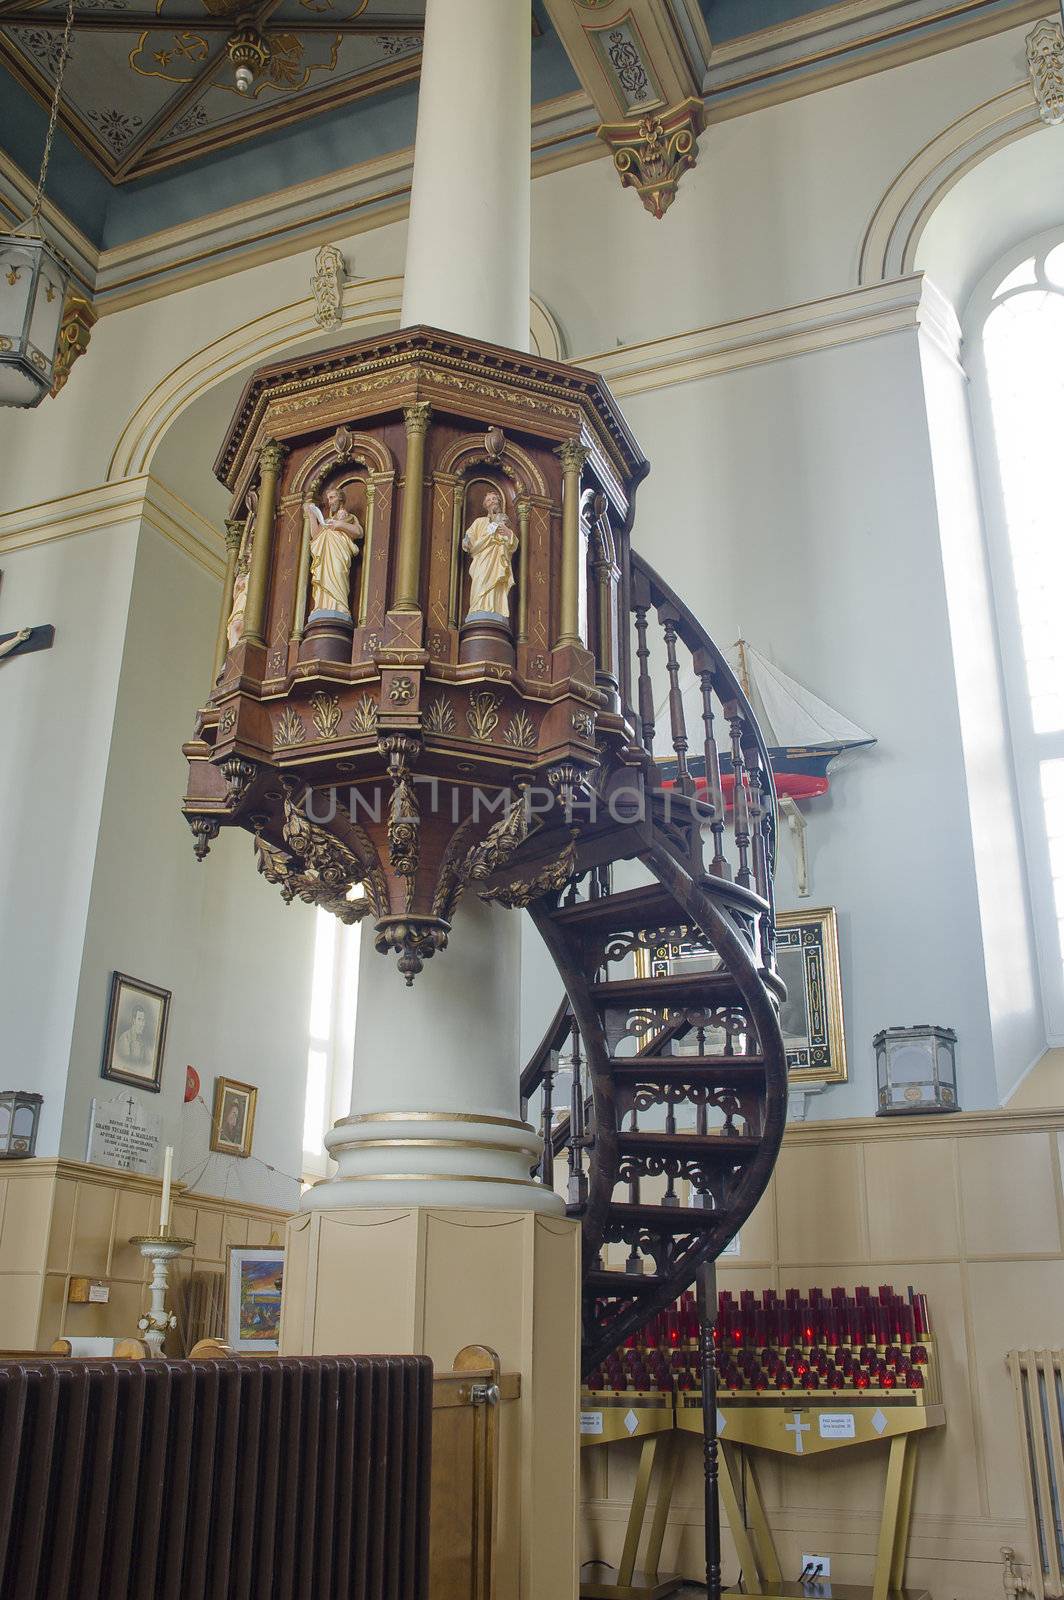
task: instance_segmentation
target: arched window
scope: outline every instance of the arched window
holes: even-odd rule
[[[972,398],[1005,685],[1008,703],[1049,1042],[1064,1043],[1064,226],[1014,249],[975,290],[965,319]]]

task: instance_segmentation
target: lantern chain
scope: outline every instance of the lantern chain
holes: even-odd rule
[[[59,60],[43,154],[39,180],[29,220],[34,221],[40,216],[44,189],[57,119],[64,73],[68,57],[75,9],[75,0],[68,0],[64,30],[61,43]]]

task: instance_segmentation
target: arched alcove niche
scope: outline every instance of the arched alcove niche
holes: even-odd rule
[[[874,210],[860,246],[859,282],[864,285],[886,282],[922,269],[960,313],[983,272],[1016,240],[1054,225],[1064,209],[1059,176],[1064,158],[1064,127],[1048,127],[1040,121],[1031,86],[1025,81],[979,105],[954,121],[915,153],[888,186]]]

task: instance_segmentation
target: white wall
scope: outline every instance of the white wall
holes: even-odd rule
[[[59,1148],[63,1088],[70,1051],[76,996],[136,548],[137,524],[117,522],[93,532],[4,554],[0,598],[0,632],[51,621],[57,630],[51,650],[13,658],[0,666],[0,812],[3,819],[0,856],[0,1087],[41,1091],[45,1097],[38,1138],[39,1153],[55,1155]]]
[[[190,831],[179,809],[188,769],[180,751],[208,685],[219,603],[218,580],[148,525],[141,530],[92,885],[66,1094],[61,1154],[84,1160],[91,1098],[127,1092],[99,1077],[110,977],[116,969],[173,990],[161,1093],[132,1092],[163,1117],[163,1141],[181,1147],[176,1172],[196,1178],[199,1190],[265,1203],[295,1205],[300,1164],[313,915],[309,908],[289,909],[255,871],[249,835],[220,839],[202,865],[194,857]],[[197,1067],[208,1108],[217,1074],[252,1083],[260,1089],[251,1160],[208,1154],[210,1109],[183,1105],[186,1063]]]

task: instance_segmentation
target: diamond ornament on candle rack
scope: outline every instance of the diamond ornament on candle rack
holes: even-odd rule
[[[68,59],[75,1],[68,0],[65,24],[37,188],[29,217],[10,232],[0,234],[0,404],[33,409],[52,388],[67,291],[72,275],[68,266],[44,237],[39,220],[66,64]]]

